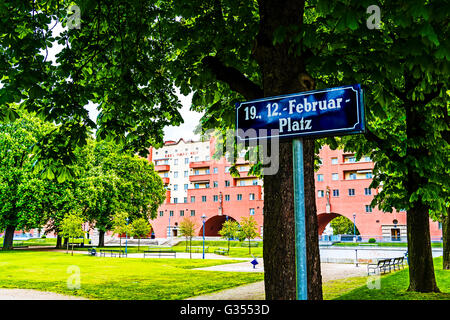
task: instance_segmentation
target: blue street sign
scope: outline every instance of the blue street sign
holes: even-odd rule
[[[363,93],[360,84],[339,87],[258,99],[244,102],[236,103],[236,126],[238,138],[242,141],[255,139],[276,137],[283,138],[289,138],[313,136],[334,136],[365,132]],[[256,135],[245,133],[250,129],[256,130]]]

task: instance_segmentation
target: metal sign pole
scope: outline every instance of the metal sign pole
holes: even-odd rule
[[[298,138],[292,141],[293,151],[293,168],[294,190],[294,203],[295,225],[295,245],[296,267],[296,282],[297,300],[307,300],[307,270],[306,247],[305,209],[304,182],[303,151],[303,140]]]

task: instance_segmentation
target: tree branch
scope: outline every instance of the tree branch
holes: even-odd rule
[[[370,141],[375,143],[378,147],[379,148],[384,151],[387,156],[392,160],[398,162],[403,162],[404,158],[405,157],[402,157],[396,152],[392,148],[386,140],[387,139],[382,139],[380,138],[376,135],[368,128],[367,127],[367,131],[365,134],[366,139]]]
[[[249,100],[258,98],[263,97],[263,90],[256,84],[250,80],[243,74],[240,71],[233,67],[229,67],[223,64],[217,57],[211,56],[207,56],[202,59],[202,64],[211,71],[215,75],[217,79],[224,82],[228,84],[232,90],[239,93]]]

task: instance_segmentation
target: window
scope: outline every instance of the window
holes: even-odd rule
[[[164,172],[163,176],[166,177],[168,177],[168,172]]]
[[[199,156],[195,156],[195,161],[199,161]]]
[[[191,196],[191,203],[194,203],[195,201],[195,196]]]
[[[188,177],[188,171],[184,171],[184,177]]]
[[[211,160],[210,159],[210,156],[206,156],[205,159],[207,161]]]
[[[371,213],[372,211],[372,207],[369,205],[365,205],[365,212],[367,213]]]
[[[225,173],[228,173],[230,168],[231,167],[227,166],[225,168]]]
[[[205,175],[206,174],[210,174],[210,169],[206,169]]]
[[[331,164],[336,165],[334,164],[338,164],[338,158],[331,158]]]
[[[175,171],[174,174],[174,178],[178,178],[178,171]]]
[[[373,176],[371,172],[367,172],[369,173],[366,173],[366,179],[372,179]]]
[[[246,185],[245,180],[240,180],[239,182],[239,186],[245,186]]]
[[[323,165],[323,159],[321,158],[320,157],[318,162],[319,166]]]
[[[255,200],[255,194],[254,193],[250,193],[249,196],[249,200]]]
[[[255,213],[255,209],[254,208],[250,208],[249,213],[250,215],[254,215]]]
[[[184,161],[185,159],[185,164],[189,164],[189,158],[185,158]]]
[[[178,159],[174,159],[174,165],[178,165]]]
[[[199,175],[199,170],[197,169],[195,170],[194,171],[194,175]]]
[[[324,197],[324,191],[322,190],[318,190],[318,196],[319,198]]]
[[[332,173],[332,180],[337,181],[335,180],[339,180],[339,174],[337,173]]]
[[[188,202],[188,198],[186,197],[184,197],[184,203],[187,203]]]
[[[189,215],[194,216],[195,216],[195,210],[191,210],[191,214]]]
[[[180,210],[180,215],[181,217],[184,216],[184,210]]]
[[[218,202],[218,195],[213,195],[213,200],[214,202]]]
[[[163,211],[159,211],[159,215],[161,218],[164,214],[164,212]]]
[[[210,188],[210,184],[208,183],[206,183],[205,186],[205,188]]]
[[[197,183],[195,183],[194,186],[195,189],[199,189],[199,184]]]
[[[214,181],[213,183],[213,187],[216,188],[218,187],[218,181]]]
[[[230,201],[230,195],[225,195],[225,201]]]
[[[170,211],[169,213],[172,218],[174,215],[174,211]]]
[[[348,195],[351,196],[355,196],[355,189],[348,189]]]
[[[351,180],[355,180],[356,178],[356,173],[352,173],[349,175],[349,179]]]
[[[333,192],[333,197],[339,197],[339,189],[334,189]]]
[[[258,180],[256,179],[255,178],[252,182],[253,185],[258,185]]]
[[[237,199],[238,201],[242,200],[242,194],[237,194]]]
[[[173,198],[173,203],[176,203],[174,204],[178,203],[178,198],[174,197],[176,198]]]
[[[369,188],[365,188],[364,191],[365,189],[364,193],[365,191],[365,195],[371,195],[372,193],[371,194],[371,189]]]
[[[371,160],[370,156],[364,156],[363,159],[364,162],[371,162]]]
[[[184,184],[184,190],[188,190],[189,185],[188,184]]]
[[[317,178],[319,182],[322,181],[323,181],[323,174],[319,174],[318,173]]]
[[[174,191],[177,191],[178,189],[178,185],[176,184],[174,184]]]
[[[207,200],[207,196],[202,196],[202,202],[206,202]]]
[[[229,187],[230,185],[230,181],[226,180],[225,183],[225,187]]]
[[[218,173],[218,168],[216,167],[213,168],[213,172],[214,174]]]

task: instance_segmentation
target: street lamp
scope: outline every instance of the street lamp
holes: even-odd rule
[[[353,216],[354,228],[354,242],[356,242],[356,226],[355,221],[356,215],[354,212]]]
[[[127,255],[127,232],[128,228],[126,230],[126,242],[125,251],[125,255]],[[126,219],[127,225],[128,226],[129,220],[128,216]]]
[[[201,217],[202,218],[203,226],[203,259],[205,259],[205,222],[207,217],[204,213]]]

